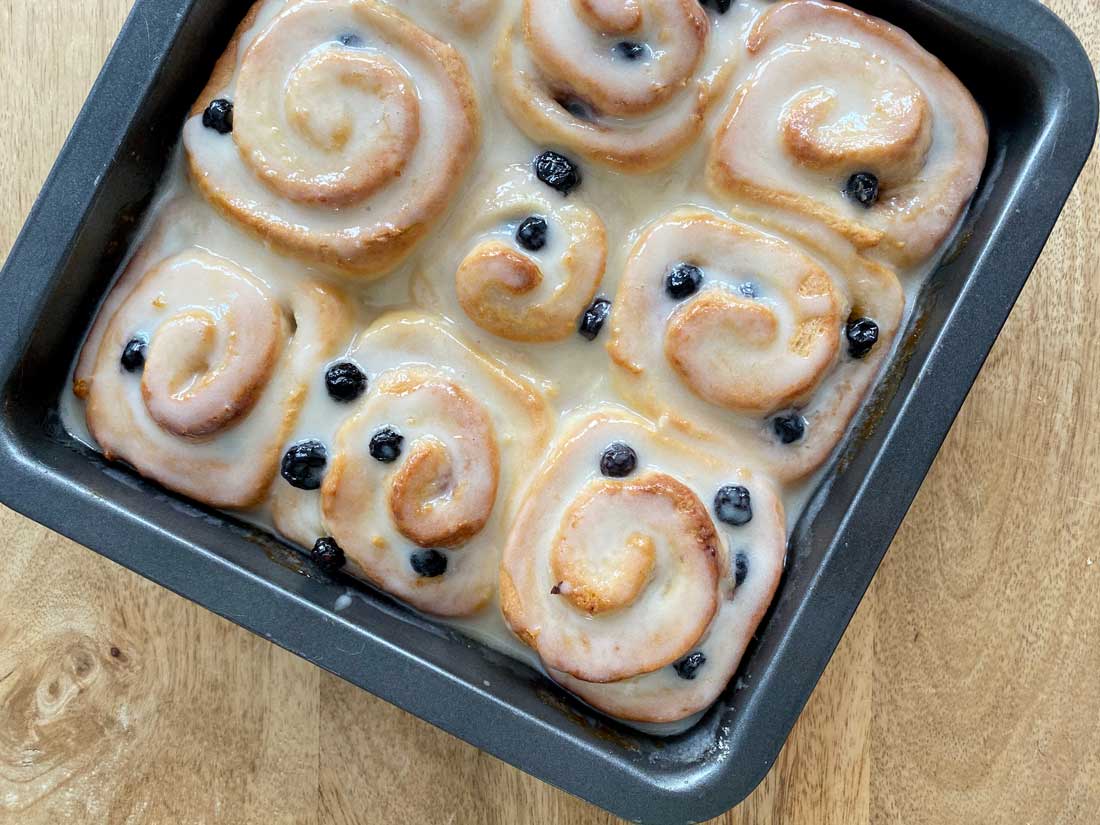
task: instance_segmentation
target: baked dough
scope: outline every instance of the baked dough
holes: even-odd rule
[[[153,264],[139,254],[132,265],[142,271],[112,315],[100,315],[103,332],[91,336],[83,370],[77,371],[75,391],[85,399],[88,428],[107,458],[122,460],[168,488],[215,507],[244,508],[258,503],[265,495],[278,466],[283,444],[304,402],[310,377],[343,341],[351,322],[345,297],[333,287],[307,281],[282,300],[262,280],[239,263],[194,247]],[[128,371],[120,360],[131,341],[140,341],[146,351],[143,368]]]
[[[567,200],[540,183],[528,167],[511,167],[491,186],[474,211],[470,228],[459,233],[472,237],[472,248],[459,264],[455,276],[455,293],[464,312],[482,329],[512,341],[531,342],[559,341],[576,333],[578,318],[591,302],[603,277],[607,255],[607,239],[604,223],[594,211],[575,196]],[[541,221],[545,228],[544,246],[536,250],[524,249],[516,240],[516,235],[525,220]]]
[[[190,114],[147,228],[89,333],[62,410],[71,429],[167,488],[256,522],[311,552],[317,570],[344,572],[531,664],[594,707],[628,721],[683,727],[722,695],[774,594],[782,571],[787,531],[896,346],[908,304],[978,185],[988,142],[983,116],[957,79],[902,31],[831,0],[258,0],[249,11]]]
[[[728,64],[716,71],[703,73],[710,21],[697,0],[525,0],[520,19],[506,31],[498,48],[494,69],[500,101],[515,123],[534,140],[560,145],[598,163],[633,172],[652,171],[675,161],[701,133],[708,110],[727,85],[731,68]]]
[[[280,482],[272,498],[273,516],[281,533],[308,547],[321,537],[332,536],[344,551],[352,570],[384,590],[431,614],[460,617],[481,611],[493,598],[503,534],[511,516],[515,492],[541,453],[549,436],[549,414],[544,400],[534,387],[472,348],[440,319],[419,312],[385,314],[355,340],[341,359],[360,364],[369,378],[369,390],[348,412],[332,441],[328,466],[320,492],[300,491]],[[372,436],[387,427],[401,436],[399,456],[382,462],[371,454]],[[413,555],[420,549],[436,551],[447,558],[444,574],[422,577],[412,566]]]
[[[736,94],[710,152],[709,173],[714,189],[725,197],[758,202],[810,215],[845,235],[853,244],[888,262],[907,267],[926,259],[942,244],[974,192],[986,160],[988,137],[983,113],[958,78],[907,34],[880,20],[830,0],[795,0],[777,5],[760,18],[748,36],[747,49],[761,62]],[[845,192],[852,175],[872,173],[877,179],[877,200],[866,205]]]
[[[662,722],[684,718],[708,706],[725,686],[778,583],[785,551],[785,529],[782,505],[768,478],[739,463],[737,456],[721,450],[701,451],[631,413],[606,407],[570,420],[527,492],[508,539],[501,568],[501,605],[511,629],[537,652],[550,674],[592,705],[633,721]],[[718,519],[717,493],[725,487],[738,487],[748,498],[751,516],[735,526]],[[628,445],[636,454],[636,467],[624,477],[607,477],[601,473],[601,454],[612,444]],[[689,672],[687,656],[703,662]]]
[[[818,468],[838,442],[892,344],[904,309],[904,296],[896,276],[887,268],[852,254],[835,261],[763,228],[698,209],[680,209],[658,219],[643,232],[627,262],[616,298],[608,349],[616,364],[615,383],[633,405],[702,439],[733,438],[779,480],[798,480]],[[878,342],[860,357],[853,357],[845,337],[849,323],[862,317],[877,324]],[[684,265],[698,269],[699,286],[685,298],[669,295],[668,278]],[[777,416],[789,416],[804,423],[804,435],[784,444],[776,428]]]
[[[449,205],[478,149],[479,117],[469,72],[460,54],[387,5],[371,0],[311,0],[289,3],[269,20],[261,17],[259,3],[241,25],[183,129],[192,179],[201,192],[226,215],[290,254],[361,278],[378,277],[402,261]],[[204,112],[216,99],[233,102],[233,133],[225,135],[204,125]]]

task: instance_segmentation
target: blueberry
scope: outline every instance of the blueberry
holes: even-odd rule
[[[144,339],[137,337],[133,337],[126,345],[123,351],[120,361],[124,370],[131,373],[141,370],[144,366],[146,358],[147,347],[147,343]]]
[[[414,572],[422,578],[433,578],[443,575],[446,571],[448,564],[447,556],[437,550],[431,549],[415,551],[410,557],[410,564]]]
[[[537,216],[532,216],[525,219],[519,226],[516,233],[517,244],[530,251],[537,251],[543,248],[547,242],[548,224],[544,218]]]
[[[336,572],[346,564],[346,558],[344,552],[332,537],[322,537],[317,540],[311,551],[311,558],[318,567],[327,572]]]
[[[796,413],[790,413],[777,416],[773,419],[773,430],[783,444],[791,444],[801,439],[805,433],[806,423],[804,418]]]
[[[224,99],[216,99],[210,103],[204,112],[202,120],[203,126],[224,135],[233,131],[233,117],[234,105],[231,101]]]
[[[750,282],[744,282],[738,288],[738,290],[742,296],[752,299],[755,299],[759,297],[759,292],[757,286]]]
[[[616,54],[620,57],[630,61],[635,61],[642,57],[646,50],[645,45],[632,41],[620,41],[615,45],[614,50]]]
[[[622,442],[615,442],[608,446],[604,451],[601,457],[600,466],[601,473],[605,476],[613,478],[623,478],[633,473],[637,465],[637,456],[635,451],[628,445]]]
[[[589,121],[593,119],[593,113],[590,107],[583,101],[575,97],[568,96],[556,98],[555,102],[571,115],[576,118],[582,120]]]
[[[351,48],[362,48],[364,44],[362,38],[357,35],[352,33],[348,33],[340,36],[339,41],[344,45]]]
[[[688,297],[698,291],[703,281],[703,274],[699,267],[686,263],[679,263],[669,273],[666,278],[665,286],[667,294],[672,298],[678,300]]]
[[[748,576],[748,556],[743,552],[738,552],[735,557],[734,566],[735,586],[740,587]]]
[[[699,0],[702,6],[707,6],[713,4],[719,14],[725,14],[730,8],[732,4],[732,0]]]
[[[401,454],[404,438],[395,428],[387,426],[380,429],[372,436],[369,447],[370,453],[373,458],[384,463],[393,463]]]
[[[284,455],[281,465],[281,476],[294,487],[306,490],[315,490],[320,487],[327,461],[327,451],[324,444],[314,439],[293,445]]]
[[[325,382],[326,388],[331,398],[339,402],[351,402],[360,397],[367,387],[368,381],[367,377],[357,365],[349,361],[335,363],[327,369],[325,376]]]
[[[846,331],[846,336],[849,343],[849,353],[853,358],[862,359],[867,355],[877,342],[879,337],[879,329],[877,323],[866,317],[849,319]]]
[[[850,177],[845,186],[844,192],[847,197],[867,208],[871,208],[877,200],[879,195],[879,180],[874,174],[867,172],[858,172]]]
[[[552,151],[545,151],[534,160],[534,168],[538,179],[550,187],[565,195],[581,184],[582,176],[579,167],[563,155]]]
[[[699,668],[706,662],[706,658],[703,653],[698,651],[690,654],[678,662],[674,663],[674,669],[679,677],[686,680],[691,680],[695,679]]]
[[[604,298],[597,298],[583,314],[580,320],[578,332],[581,336],[590,341],[594,340],[599,334],[610,313],[612,303]]]
[[[720,521],[735,526],[741,526],[750,522],[752,518],[751,496],[748,489],[740,485],[726,485],[719,489],[715,496],[714,503],[715,513]]]

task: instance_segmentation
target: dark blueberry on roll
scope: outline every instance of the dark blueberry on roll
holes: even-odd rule
[[[642,57],[646,51],[646,47],[642,44],[631,41],[620,41],[615,45],[614,50],[617,56],[630,61],[635,61]]]
[[[735,557],[734,564],[735,586],[740,587],[748,576],[748,558],[746,554],[742,552],[738,552]]]
[[[752,517],[751,497],[748,489],[740,485],[726,485],[719,489],[714,500],[715,513],[720,521],[735,526],[741,526],[751,521]]]
[[[231,101],[224,99],[216,99],[210,103],[203,113],[202,122],[204,127],[212,129],[220,134],[227,134],[233,131],[233,114],[234,106]]]
[[[879,337],[879,329],[877,323],[867,318],[850,319],[846,329],[846,335],[849,345],[849,353],[853,358],[862,359],[868,354],[877,342]]]
[[[357,365],[351,362],[340,362],[330,366],[325,375],[326,388],[331,398],[339,402],[350,402],[359,398],[366,389],[368,382],[367,377]]]
[[[327,451],[324,444],[314,439],[293,445],[284,455],[281,464],[281,476],[295,488],[306,490],[315,490],[320,487],[327,462]]]
[[[374,459],[383,463],[393,463],[401,454],[404,438],[395,428],[386,426],[380,429],[372,436],[369,447],[370,454]]]
[[[730,8],[732,4],[732,0],[699,0],[700,4],[705,7],[709,5],[714,7],[719,14],[725,14]]]
[[[340,570],[346,563],[345,554],[333,538],[329,537],[322,537],[316,542],[311,551],[311,559],[323,570],[330,573]]]
[[[578,331],[581,336],[590,341],[594,340],[599,334],[609,315],[612,306],[609,300],[602,298],[598,298],[593,303],[583,314],[580,321]]]
[[[697,292],[703,281],[703,274],[699,267],[686,263],[680,263],[675,266],[666,277],[665,288],[668,295],[677,301],[688,297]]]
[[[806,423],[804,418],[796,413],[777,415],[773,420],[773,429],[776,435],[783,444],[791,444],[800,440],[805,434]]]
[[[706,662],[706,656],[701,652],[693,652],[678,662],[674,664],[674,669],[679,677],[686,680],[692,680],[696,678],[697,672]]]
[[[544,247],[547,241],[548,227],[547,221],[543,218],[538,216],[532,216],[525,219],[519,226],[516,233],[516,240],[520,246],[529,251],[539,251]]]
[[[539,180],[566,196],[581,183],[582,177],[579,167],[573,162],[561,154],[551,151],[545,151],[534,160],[534,169]]]
[[[590,107],[583,101],[577,98],[569,96],[565,96],[554,99],[560,106],[571,115],[578,119],[589,121],[593,119],[593,113]]]
[[[145,340],[141,338],[135,337],[128,342],[123,351],[120,361],[123,369],[129,372],[137,372],[143,368],[146,360],[147,344]]]
[[[414,572],[422,578],[434,578],[443,575],[446,571],[448,563],[447,557],[438,550],[427,549],[413,552],[410,558],[410,564]]]
[[[341,36],[339,40],[342,44],[351,48],[362,48],[364,44],[362,38],[355,34],[348,33]]]
[[[601,473],[605,476],[613,478],[623,478],[633,473],[637,465],[637,456],[635,451],[627,444],[620,442],[615,442],[608,446],[602,454],[600,464]]]
[[[874,174],[867,172],[858,172],[850,177],[845,186],[844,192],[847,197],[867,208],[871,208],[878,199],[879,193],[879,180]]]

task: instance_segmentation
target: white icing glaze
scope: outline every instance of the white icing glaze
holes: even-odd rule
[[[220,507],[248,507],[263,498],[281,455],[279,444],[297,419],[311,376],[332,352],[349,322],[345,300],[336,289],[305,280],[279,297],[245,263],[190,247],[170,257],[160,257],[151,246],[133,262],[124,280],[129,288],[111,316],[101,313],[75,375],[76,391],[86,398],[88,429],[106,455],[126,461],[168,487]],[[138,374],[124,370],[118,357],[131,339],[149,342],[144,371]]]
[[[712,23],[696,0],[624,0],[613,2],[590,0],[524,0],[521,14],[506,31],[496,52],[497,89],[502,103],[517,125],[533,138],[556,143],[599,163],[626,170],[647,171],[665,167],[683,153],[701,132],[706,115],[717,97],[726,89],[738,51],[713,48],[723,37],[710,38]]]
[[[298,0],[269,18],[263,14],[240,38],[235,60],[224,62],[184,126],[183,137],[195,183],[227,214],[298,257],[364,276],[381,275],[402,259],[446,206],[461,180],[476,146],[478,126],[476,106],[464,62],[455,51],[393,11],[370,0]],[[203,127],[203,108],[216,98],[235,101],[232,136]]]
[[[413,18],[426,29],[438,35],[447,32],[460,34],[477,34],[480,27],[489,23],[499,7],[499,0],[385,0],[392,6]]]
[[[668,722],[686,717],[708,706],[726,684],[779,581],[785,549],[783,506],[767,478],[742,465],[736,455],[717,450],[701,451],[623,410],[607,408],[562,424],[564,433],[529,490],[511,531],[502,566],[502,604],[511,627],[539,651],[552,676],[596,706],[623,718],[646,722]],[[712,517],[715,494],[726,485],[741,485],[751,493],[752,519],[738,527]],[[623,479],[600,478],[600,456],[607,446],[618,441],[629,445],[637,452],[637,470]],[[701,653],[707,659],[689,679],[680,678],[670,666],[690,653]],[[610,554],[615,560],[614,571],[646,574],[624,584],[602,568]],[[563,565],[559,563],[565,547],[584,564]],[[619,608],[605,611],[591,609],[600,596]],[[746,574],[740,586],[735,585],[737,555]],[[644,559],[640,548],[650,549],[656,559]],[[590,591],[576,598],[578,587]]]
[[[355,300],[342,303],[348,324],[326,322],[324,352],[310,344],[302,383],[306,390],[292,427],[279,437],[278,451],[299,439],[316,438],[332,448],[342,427],[370,403],[371,393],[353,404],[336,404],[324,391],[324,366],[344,357],[362,358],[374,390],[380,374],[405,366],[430,366],[464,386],[487,409],[502,447],[498,500],[487,525],[453,557],[487,560],[501,549],[525,480],[546,454],[541,448],[522,456],[520,425],[495,394],[499,383],[462,364],[500,369],[515,385],[533,387],[549,401],[549,428],[624,398],[606,349],[616,314],[593,344],[574,334],[558,342],[513,342],[483,329],[461,309],[455,288],[458,265],[481,241],[496,240],[518,252],[513,237],[522,203],[551,220],[551,243],[532,255],[551,285],[558,282],[566,230],[565,207],[589,209],[606,225],[606,270],[596,294],[613,299],[637,239],[656,217],[683,208],[705,209],[734,219],[776,240],[794,240],[831,275],[854,255],[849,246],[808,218],[713,191],[705,181],[707,154],[739,82],[759,72],[767,53],[749,54],[744,43],[759,15],[775,4],[759,0],[735,3],[725,15],[706,9],[710,35],[691,82],[726,89],[707,107],[698,138],[659,171],[626,175],[621,164],[582,163],[584,183],[565,199],[531,181],[529,162],[541,149],[567,147],[539,126],[526,136],[495,101],[501,79],[493,68],[496,49],[523,18],[523,0],[456,0],[444,5],[416,0],[388,0],[390,4],[461,53],[479,101],[481,140],[469,153],[470,171],[427,236],[387,278],[350,283],[325,263],[291,259],[265,239],[218,215],[188,176],[186,154],[179,151],[149,216],[144,233],[88,336],[84,358],[74,366],[74,380],[88,377],[97,359],[116,365],[122,340],[105,336],[109,323],[152,266],[190,249],[229,260],[261,282],[268,299],[287,311],[301,283],[337,281]],[[653,718],[652,707],[663,705],[670,723],[631,722],[656,734],[683,730],[721,689],[740,656],[760,605],[770,597],[762,589],[777,561],[766,553],[752,563],[767,575],[747,580],[741,597],[723,602],[699,643],[709,659],[694,680],[681,680],[670,666],[614,683],[584,683],[559,671],[552,676],[593,704],[630,719]],[[235,513],[272,530],[276,513],[284,535],[307,547],[326,529],[321,493],[296,490],[277,478],[266,502]],[[443,317],[421,322],[441,328],[458,344],[433,351],[430,343],[380,347],[380,363],[371,366],[361,346],[368,336],[386,327],[395,310],[405,317],[428,310]],[[699,468],[669,459],[670,474],[686,483],[709,506],[707,490],[734,470],[715,472],[705,454],[738,456],[751,465],[768,463],[767,451],[757,454],[743,436],[734,435],[732,445],[721,439],[691,448],[701,454]],[[447,622],[468,635],[539,668],[538,656],[507,629],[493,591],[486,606],[472,616],[451,616]],[[235,141],[204,129],[196,116],[185,127],[185,142],[226,156],[210,156],[211,165],[231,176],[246,174],[230,151]],[[287,0],[263,0],[230,56],[235,68],[250,46],[292,3]],[[330,211],[288,200],[276,203],[292,221],[300,219],[321,230],[341,231],[352,208]],[[631,116],[635,128],[666,127],[694,105],[688,95],[674,94],[651,112]],[[251,417],[216,437],[241,468],[255,458],[246,446],[261,427]],[[788,525],[793,525],[815,487],[816,475],[779,487]],[[708,406],[675,378],[655,389],[674,411],[705,413]],[[92,445],[82,400],[67,392],[60,402],[68,431]],[[403,54],[387,52],[418,90],[421,109],[435,102],[422,67]],[[822,399],[845,393],[847,378],[835,368],[822,377],[813,394]],[[345,33],[322,26],[302,41],[301,60]],[[901,275],[909,307],[930,262],[912,262]],[[396,558],[404,558],[415,545],[384,518],[383,527]],[[210,95],[235,95],[236,68]],[[141,412],[139,378],[121,396]],[[267,185],[251,190],[259,203],[276,204]],[[456,588],[452,608],[476,588]],[[516,50],[517,63],[534,66],[525,48]],[[217,492],[209,485],[191,494],[207,500]],[[671,439],[672,417],[655,427]],[[432,156],[450,158],[449,147],[437,144]],[[605,10],[630,4],[588,0]],[[842,431],[848,418],[841,414],[828,425]],[[375,509],[387,517],[388,504],[381,498]],[[767,530],[759,536],[764,546],[774,546]],[[859,403],[859,391],[849,393],[851,409]],[[881,360],[889,354],[887,344],[875,350]],[[630,148],[630,133],[616,138]]]
[[[851,254],[831,258],[822,250],[811,251],[808,237],[801,246],[758,228],[697,209],[681,209],[657,219],[641,236],[626,265],[616,298],[609,348],[616,363],[616,386],[638,407],[655,416],[663,416],[699,438],[710,439],[737,433],[740,448],[753,451],[762,466],[783,480],[797,479],[815,470],[834,448],[888,351],[904,310],[904,294],[893,272]],[[864,358],[852,358],[844,338],[848,320],[852,316],[873,318],[879,329],[879,342]],[[697,293],[675,300],[665,290],[668,273],[683,262],[701,268],[703,280]],[[806,420],[806,435],[793,444],[780,444],[770,415],[792,410]]]
[[[477,326],[508,340],[534,342],[560,341],[576,334],[577,319],[589,305],[603,277],[607,253],[606,229],[598,214],[584,204],[583,193],[567,199],[540,183],[527,164],[508,167],[476,203],[468,228],[459,229],[458,238],[470,237],[470,247],[463,249],[451,238],[437,250],[439,258],[455,268],[455,289],[445,292],[443,308],[449,314],[466,314]],[[541,217],[547,224],[544,248],[533,251],[519,246],[515,236],[524,218]],[[460,308],[445,300],[453,295]],[[464,257],[455,258],[454,250]]]
[[[276,529],[304,547],[322,536],[334,536],[360,575],[427,612],[443,616],[468,615],[482,609],[493,596],[500,549],[518,487],[541,454],[549,434],[549,416],[545,403],[531,385],[510,375],[502,366],[474,352],[441,321],[417,312],[385,314],[351,343],[346,352],[333,361],[353,361],[369,378],[368,392],[356,403],[339,405],[317,392],[318,405],[304,415],[297,431],[289,440],[318,439],[330,445],[330,467],[320,492],[302,491],[281,483],[273,491],[270,507]],[[428,579],[417,577],[409,563],[410,555],[420,547],[447,550],[447,575]],[[381,464],[367,452],[372,434],[384,427],[394,427],[404,438],[399,460]],[[401,524],[401,514],[413,502],[425,511],[413,523],[422,533]]]
[[[902,31],[831,0],[801,0],[778,5],[762,17],[749,35],[749,51],[761,61],[735,98],[713,146],[710,173],[717,190],[819,216],[858,245],[895,264],[913,265],[927,258],[943,241],[973,193],[985,163],[988,140],[983,116],[967,89],[939,62]],[[870,210],[844,195],[845,181],[856,172],[872,172],[881,180],[880,201]]]

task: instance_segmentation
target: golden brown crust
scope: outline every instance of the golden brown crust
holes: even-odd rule
[[[821,465],[838,442],[890,349],[904,308],[904,294],[893,271],[857,255],[848,243],[814,223],[792,224],[784,219],[751,214],[752,223],[728,220],[698,209],[679,209],[653,223],[638,239],[619,284],[608,350],[618,368],[612,373],[617,388],[634,407],[671,423],[693,437],[710,441],[729,441],[758,454],[758,462],[777,478],[797,481]],[[689,259],[707,273],[701,290],[676,303],[658,285],[670,265]],[[862,358],[852,358],[843,342],[845,326],[851,317],[868,317],[879,326],[879,342]],[[792,444],[783,444],[775,437],[770,416],[794,410],[808,422],[804,436]],[[742,283],[749,276],[756,285]]]
[[[976,188],[985,162],[988,140],[984,118],[970,94],[944,66],[903,31],[832,0],[794,0],[769,8],[756,22],[748,40],[749,52],[763,60],[738,92],[712,144],[706,177],[714,192],[817,220],[858,248],[896,265],[910,266],[925,260],[942,243]],[[863,206],[843,196],[844,181],[859,171],[872,173],[878,180],[877,200]],[[837,116],[850,98],[856,100],[855,119]],[[859,92],[847,91],[845,98],[828,83],[831,77],[838,87],[860,83]],[[800,46],[781,49],[786,38]],[[759,130],[775,130],[774,140]]]
[[[639,92],[628,94],[624,90],[610,87],[602,75],[581,72],[566,56],[557,43],[552,42],[544,31],[539,31],[533,20],[533,4],[547,0],[525,0],[522,24],[525,42],[530,54],[545,76],[547,84],[558,86],[593,107],[602,114],[617,116],[641,115],[651,112],[663,105],[694,76],[702,59],[709,30],[709,20],[697,0],[666,0],[677,6],[677,10],[688,23],[686,28],[690,33],[690,42],[676,42],[675,48],[689,53],[680,72],[668,82],[650,84]],[[596,31],[603,31],[605,17],[598,21]],[[627,20],[626,14],[621,19],[616,15],[616,23]]]
[[[143,474],[167,487],[215,507],[248,508],[262,501],[276,472],[282,448],[295,424],[317,359],[332,355],[328,337],[346,329],[347,320],[339,314],[343,299],[334,296],[330,288],[306,283],[292,294],[286,307],[278,304],[263,284],[232,262],[193,249],[162,261],[145,273],[118,307],[100,338],[88,386],[86,418],[90,433],[109,458],[125,460]],[[154,331],[141,378],[119,368],[119,354],[139,327]],[[201,302],[223,314],[217,318],[213,310],[195,326],[170,339],[158,341],[158,332],[178,321],[188,324]],[[206,333],[215,322],[231,345],[219,351],[195,351],[193,345],[206,346]],[[296,322],[293,332],[285,317],[291,312]],[[195,290],[183,298],[180,289]],[[315,323],[324,314],[324,327]]]
[[[584,547],[586,522],[600,520],[595,513],[603,504],[602,499],[630,498],[639,500],[662,499],[672,502],[679,520],[678,530],[687,540],[681,548],[692,553],[697,552],[714,562],[714,577],[718,577],[717,563],[719,540],[709,513],[692,491],[678,481],[666,475],[649,473],[640,478],[619,482],[610,480],[586,489],[568,504],[550,553],[550,564],[561,595],[581,610],[593,615],[630,607],[648,584],[656,563],[656,545],[653,537],[640,529],[625,535],[622,548],[598,562],[589,557]],[[680,658],[694,643],[688,638],[684,649],[671,655],[670,661]],[[601,547],[601,552],[606,556],[610,549]]]
[[[722,633],[719,645],[708,657],[705,667],[717,669],[688,682],[675,676],[663,683],[654,681],[654,676],[645,676],[624,682],[621,691],[614,685],[587,683],[559,673],[550,674],[567,688],[595,707],[617,718],[629,721],[652,724],[672,723],[687,718],[712,704],[725,688],[732,677],[756,628],[763,619],[779,585],[783,554],[785,517],[781,501],[773,495],[767,497],[756,495],[754,499],[754,519],[767,525],[765,532],[773,537],[772,547],[761,541],[759,559],[773,564],[774,574],[764,579],[764,586],[752,601],[753,609],[735,623],[719,625],[724,619],[720,614],[710,634]],[[739,598],[735,591],[732,601],[722,603],[726,609]]]
[[[832,230],[842,234],[858,249],[865,250],[878,246],[885,239],[885,232],[842,217],[810,197],[768,189],[733,174],[727,164],[713,154],[707,169],[707,177],[712,188],[722,192],[739,192],[749,199],[767,205],[811,216]],[[735,102],[730,114],[719,131],[719,136],[726,129],[739,108]],[[748,89],[742,89],[738,96],[743,97]]]
[[[236,69],[241,38],[253,28],[265,0],[256,0],[238,26],[224,52],[218,59],[207,83],[189,112],[189,117],[201,115],[216,98],[218,94],[229,85]]]
[[[660,469],[650,468],[623,479],[589,477],[591,461],[611,440],[627,441],[662,467],[656,456],[675,456],[674,462],[689,461],[690,447],[667,437],[642,420],[619,411],[606,410],[581,417],[569,426],[526,492],[506,545],[501,565],[501,610],[515,634],[536,649],[547,668],[595,684],[612,683],[660,670],[690,652],[702,638],[721,605],[720,586],[727,567],[726,551],[708,509],[692,486]]]
[[[332,440],[330,465],[321,487],[317,510],[284,499],[279,503],[287,510],[276,520],[294,531],[332,536],[372,583],[423,611],[438,616],[470,616],[482,610],[495,593],[500,536],[514,507],[513,498],[527,469],[543,451],[550,423],[546,403],[530,384],[510,374],[452,333],[442,319],[416,312],[392,312],[377,319],[344,355],[372,372],[368,389]],[[388,463],[375,459],[369,450],[373,436],[384,427],[393,427],[401,437],[397,457]],[[439,550],[448,561],[443,574],[425,578],[411,564],[420,548]]]
[[[565,274],[564,280],[544,301],[538,301],[533,294],[544,282],[543,272],[533,259],[499,242],[491,241],[479,245],[463,261],[456,274],[456,293],[463,310],[480,327],[496,335],[513,341],[532,342],[560,341],[574,333],[579,314],[592,302],[603,274],[606,257],[606,241],[601,223],[572,242],[560,265]]]
[[[404,259],[446,208],[452,194],[464,178],[480,140],[480,117],[470,75],[462,58],[454,48],[433,37],[388,7],[362,0],[351,7],[373,27],[395,42],[413,45],[439,70],[436,78],[447,85],[446,94],[457,110],[456,126],[449,138],[447,152],[434,160],[432,184],[409,192],[409,202],[393,215],[373,215],[369,208],[371,192],[380,182],[367,174],[368,187],[358,189],[358,200],[341,189],[327,195],[313,191],[314,207],[342,206],[350,222],[356,219],[356,209],[363,209],[363,225],[336,230],[319,229],[301,220],[284,218],[275,210],[260,209],[254,199],[222,186],[218,169],[207,168],[196,151],[188,151],[188,167],[195,186],[221,213],[291,256],[345,273],[373,277],[386,273]],[[192,116],[201,113],[215,96],[225,89],[239,69],[238,56],[243,35],[254,25],[259,5],[253,8],[215,68],[214,75],[192,110]],[[240,161],[251,174],[251,154],[241,149]],[[391,181],[402,180],[402,169],[390,163]],[[266,188],[271,183],[255,169],[255,180]],[[237,133],[244,113],[236,111]]]
[[[638,0],[572,0],[581,18],[592,28],[610,34],[626,34],[636,31],[642,22],[642,11]]]
[[[505,31],[495,53],[494,72],[499,99],[514,123],[535,141],[561,145],[593,161],[625,172],[640,173],[655,171],[672,163],[696,140],[702,130],[708,109],[727,87],[733,67],[729,62],[705,77],[693,76],[701,61],[701,51],[692,59],[690,71],[673,82],[655,85],[646,97],[617,94],[601,87],[601,75],[581,76],[555,50],[553,45],[529,27],[525,5],[524,19]],[[706,38],[710,20],[694,0],[682,0],[680,10],[688,22],[696,49]],[[595,118],[578,118],[566,112],[563,101],[576,100],[595,109]],[[516,50],[529,47],[536,66],[521,67],[516,58]],[[576,6],[562,13],[577,13],[585,20],[586,9]],[[600,112],[611,117],[607,124],[600,121]]]
[[[906,102],[900,103],[893,99],[877,107],[868,122],[853,126],[846,124],[825,125],[836,104],[835,92],[813,89],[790,102],[781,120],[782,139],[790,156],[806,168],[843,174],[854,165],[878,170],[880,180],[884,185],[907,180],[919,174],[932,140],[932,113],[926,98],[919,88],[907,83],[908,88],[896,91],[895,96]]]
[[[422,547],[458,547],[480,532],[488,521],[496,501],[500,472],[500,456],[492,423],[484,409],[455,385],[440,385],[444,390],[456,428],[462,432],[468,448],[477,452],[487,466],[492,482],[486,490],[471,493],[468,481],[459,474],[446,447],[436,439],[419,441],[403,459],[401,466],[390,481],[389,508],[396,527],[407,538]],[[423,386],[414,387],[405,378],[399,387],[388,387],[389,392],[408,393]]]
[[[187,438],[201,438],[221,431],[245,416],[254,406],[270,381],[286,337],[284,317],[278,310],[271,313],[270,323],[256,325],[246,330],[230,330],[221,363],[214,365],[217,320],[207,313],[191,310],[180,314],[162,326],[150,344],[141,382],[142,396],[150,415],[165,431]],[[231,384],[226,384],[226,375],[232,363],[242,358],[240,351],[244,335],[249,339],[248,372],[243,375],[237,369]],[[218,402],[195,409],[203,395],[214,395]],[[224,323],[234,323],[233,313],[228,313]],[[219,393],[219,384],[229,388]]]

